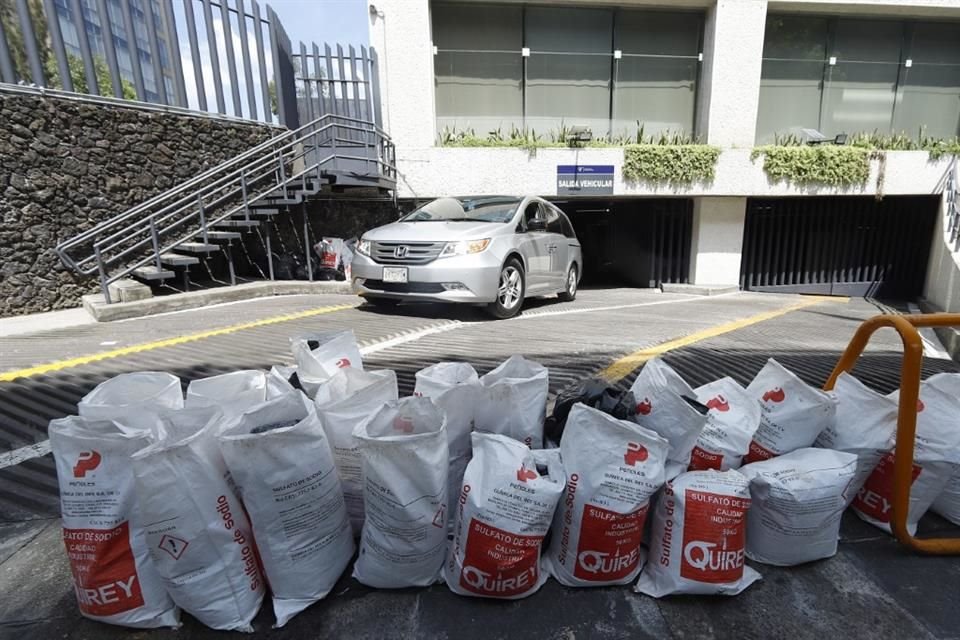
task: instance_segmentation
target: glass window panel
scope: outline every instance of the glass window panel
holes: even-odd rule
[[[583,125],[590,127],[595,136],[606,135],[609,129],[610,83],[612,56],[612,12],[607,10],[554,8],[528,8],[526,15],[526,34],[525,45],[531,48],[531,55],[527,60],[527,112],[526,127],[544,133],[562,126]]]
[[[799,134],[799,130],[803,128],[819,129],[821,94],[824,64],[822,60],[816,61],[763,60],[757,126],[757,143],[762,144],[774,143],[776,134]]]
[[[757,142],[761,144],[773,143],[777,134],[798,134],[801,128],[819,129],[822,86],[828,34],[828,19],[819,17],[770,15],[766,23],[757,126]]]
[[[433,33],[433,42],[438,49],[463,50],[489,50],[516,51],[518,55],[522,46],[522,7],[451,4],[437,3],[432,7]]]
[[[701,15],[692,13],[675,13],[623,10],[616,14],[616,30],[615,46],[625,54],[697,56],[700,48]]]
[[[882,133],[890,132],[898,69],[898,64],[838,62],[836,66],[829,67],[827,80],[824,91],[821,132],[830,137],[843,133],[872,132],[876,130]],[[899,41],[895,46],[899,49]]]
[[[913,28],[910,56],[914,64],[921,63],[950,64],[960,64],[960,23],[916,23]]]
[[[611,57],[605,56],[588,56],[545,54],[536,54],[527,59],[527,128],[540,133],[547,133],[562,126],[583,125],[590,127],[595,136],[607,135],[609,126]]]
[[[922,128],[924,134],[941,138],[951,138],[960,134],[960,65],[932,64],[919,64],[915,62],[911,68],[902,70],[901,83],[901,97],[896,109],[894,128],[898,132],[902,131],[911,136],[918,136]]]
[[[479,136],[500,128],[505,134],[514,126],[522,128],[522,59],[518,54],[504,53],[489,53],[439,52],[435,57],[436,103],[438,129],[442,131],[446,127],[462,130],[472,128]]]
[[[830,55],[838,57],[838,62],[853,60],[868,62],[880,62],[899,63],[903,34],[903,23],[895,21],[838,19],[836,24],[834,45]]]
[[[820,61],[825,60],[828,29],[826,18],[795,16],[774,16],[768,16],[766,24],[763,57],[768,58]]]
[[[646,135],[655,134],[665,131],[688,133],[692,132],[695,104],[695,92],[698,64],[696,59],[682,58],[658,58],[625,56],[617,63],[617,76],[614,95],[614,116],[613,135],[636,135],[638,123],[642,124]]]
[[[612,54],[612,12],[608,10],[567,8],[544,8],[530,7],[526,13],[526,36],[525,45],[533,52],[566,52]]]
[[[522,46],[522,9],[518,7],[484,6],[452,4],[435,4],[432,9],[434,45],[439,49],[434,59],[436,106],[438,132],[448,128],[463,131],[471,129],[481,136],[498,129],[507,134],[512,127],[522,128],[522,90],[523,60],[520,54]]]

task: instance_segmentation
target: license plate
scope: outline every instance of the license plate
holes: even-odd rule
[[[382,280],[386,283],[404,283],[408,282],[408,269],[405,267],[384,267],[383,270]]]

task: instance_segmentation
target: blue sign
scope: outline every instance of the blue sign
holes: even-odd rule
[[[613,195],[614,165],[557,165],[557,195],[571,196],[576,195]]]

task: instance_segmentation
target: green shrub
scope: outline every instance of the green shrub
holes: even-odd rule
[[[864,184],[868,180],[870,169],[869,160],[874,152],[867,148],[858,146],[819,145],[809,146],[767,146],[754,148],[750,159],[755,160],[762,155],[764,159],[763,168],[768,176],[776,180],[787,180],[796,184],[823,184],[835,186],[848,186]]]
[[[624,154],[623,174],[626,180],[655,182],[686,183],[713,180],[715,173],[715,166],[721,151],[718,147],[694,144],[672,145],[650,144],[641,144],[625,146]]]

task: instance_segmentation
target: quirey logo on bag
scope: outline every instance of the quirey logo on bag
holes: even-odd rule
[[[351,366],[351,362],[349,358],[344,357],[339,359],[336,363],[337,368],[345,368]]]
[[[100,464],[102,460],[101,454],[95,450],[81,452],[78,456],[77,461],[73,468],[73,474],[75,478],[84,478],[88,472],[95,470]]]
[[[685,494],[686,506],[683,535],[683,549],[680,572],[682,578],[713,584],[735,582],[742,576],[745,552],[745,516],[750,504],[749,499],[688,489]]]
[[[634,442],[628,442],[626,452],[624,455],[624,463],[628,466],[634,466],[639,462],[643,462],[647,460],[649,456],[648,450],[641,444]]]
[[[763,401],[766,402],[781,403],[786,399],[786,395],[784,391],[781,387],[775,387],[764,393],[763,397]]]

